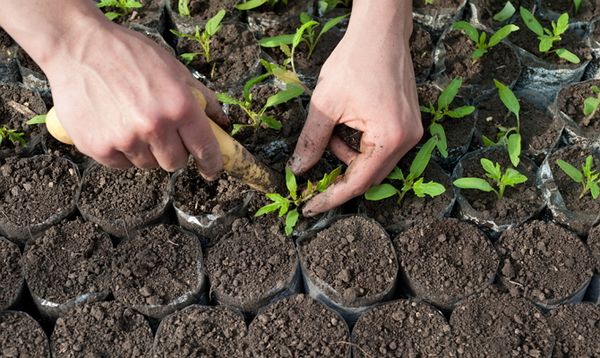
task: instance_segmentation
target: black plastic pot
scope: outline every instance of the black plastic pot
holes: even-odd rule
[[[595,128],[594,124],[597,120],[596,118],[592,118],[589,126],[584,126],[585,121],[582,121],[582,125],[577,124],[577,118],[565,113],[569,107],[575,105],[568,102],[569,96],[568,92],[575,91],[596,85],[596,86],[600,86],[600,79],[593,79],[585,81],[571,84],[564,87],[558,92],[553,104],[553,109],[565,124],[565,129],[567,137],[567,141],[570,143],[582,143],[597,141],[600,134],[600,130]],[[582,93],[578,93],[576,98],[577,102],[581,102],[580,112],[583,116],[583,98],[579,98]],[[593,93],[590,88],[589,93],[589,97],[593,96]]]
[[[429,5],[422,0],[413,0],[413,20],[418,23],[430,29],[435,33],[439,34],[450,25],[461,18],[467,4],[467,0],[463,0],[457,1],[458,5],[456,8],[444,8],[438,9],[435,4]],[[419,7],[418,4],[424,5]]]
[[[2,274],[2,279],[3,285],[0,291],[0,311],[3,311],[11,307],[15,306],[16,303],[19,302],[25,290],[25,282],[22,273],[21,253],[19,247],[14,243],[4,238],[0,237],[0,253],[2,254],[0,258],[0,271]]]
[[[587,246],[589,247],[596,264],[594,275],[588,287],[584,300],[600,305],[600,226],[595,226],[590,232],[587,241]]]
[[[40,324],[25,312],[17,311],[0,311],[0,326],[2,329],[0,332],[0,355],[3,357],[30,357],[51,358],[48,339]]]

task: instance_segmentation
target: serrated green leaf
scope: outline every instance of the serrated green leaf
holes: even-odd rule
[[[290,195],[293,200],[297,200],[297,183],[296,178],[292,170],[288,167],[286,167],[285,170],[286,187]]]
[[[365,199],[372,201],[377,201],[385,199],[393,196],[397,194],[398,190],[390,184],[385,183],[383,184],[375,185],[368,190],[365,194]]]
[[[184,17],[188,17],[192,14],[190,14],[189,5],[190,0],[179,0],[178,3],[178,12],[180,16]]]
[[[394,167],[394,168],[391,173],[387,176],[387,179],[391,180],[395,180],[404,181],[405,178],[404,177],[402,170],[398,167]]]
[[[232,128],[231,135],[234,136],[238,133],[240,133],[238,132],[244,128],[249,127],[250,127],[249,125],[241,124],[233,124]]]
[[[257,217],[262,216],[269,213],[274,212],[280,209],[281,203],[275,202],[274,203],[268,204],[260,208],[257,211],[254,216]]]
[[[438,99],[438,109],[447,109],[455,98],[459,90],[462,85],[462,78],[454,78],[443,91],[440,95]]]
[[[229,95],[229,94],[221,92],[219,92],[216,94],[219,102],[226,104],[235,105],[241,105],[241,101],[238,100]]]
[[[561,58],[565,60],[574,64],[578,64],[581,62],[579,57],[565,48],[561,48],[556,50],[556,54]]]
[[[583,173],[573,166],[567,162],[561,159],[557,159],[556,163],[561,170],[574,181],[577,183],[583,183],[584,177],[583,178]]]
[[[517,133],[513,133],[508,137],[507,144],[507,149],[510,160],[513,166],[517,167],[520,162],[521,148],[521,135]]]
[[[507,168],[506,171],[502,177],[501,182],[505,185],[509,186],[513,186],[524,183],[529,179],[527,177],[516,170],[512,168]]]
[[[479,42],[479,33],[475,27],[469,23],[465,21],[457,21],[452,25],[453,29],[460,30],[464,31],[467,36],[470,39],[474,42],[477,43]]]
[[[416,196],[421,198],[427,195],[433,198],[442,194],[446,191],[445,187],[441,184],[433,181],[426,182],[425,184],[423,178],[421,178],[414,183],[412,189]]]
[[[265,124],[267,127],[278,131],[282,128],[282,122],[278,120],[272,116],[268,115],[261,115],[260,118],[261,123]]]
[[[491,36],[489,41],[488,43],[489,47],[491,47],[495,46],[511,34],[511,33],[519,30],[519,27],[513,24],[508,24],[510,25],[506,25],[497,31]]]
[[[293,233],[293,230],[297,223],[299,218],[299,213],[297,209],[292,209],[294,210],[289,211],[286,217],[285,222],[285,233],[288,237],[289,236]]]
[[[243,11],[254,9],[261,6],[267,2],[269,0],[249,0],[238,4],[234,7],[238,10]]]
[[[473,113],[476,107],[472,106],[462,106],[446,112],[446,116],[447,115],[452,118],[462,118],[467,116]]]
[[[490,184],[486,180],[479,178],[474,178],[468,177],[466,178],[461,178],[457,179],[452,183],[457,187],[463,189],[473,189],[482,191],[486,192],[490,192],[494,191]]]
[[[324,192],[337,178],[341,173],[342,168],[340,167],[336,167],[332,172],[324,174],[323,178],[317,183],[317,190],[320,192]]]
[[[508,0],[502,10],[493,16],[493,20],[498,22],[502,22],[506,21],[512,17],[515,13],[516,9],[513,4],[509,1]]]
[[[544,53],[549,51],[552,47],[554,42],[554,39],[550,37],[544,37],[540,39],[539,46],[538,48],[540,52]]]
[[[486,158],[480,158],[480,163],[482,167],[486,173],[487,176],[496,181],[501,179],[501,174],[502,176],[501,170],[498,164],[495,164],[490,160]]]
[[[542,26],[537,20],[531,12],[527,9],[523,7],[520,7],[520,14],[523,21],[528,28],[537,35],[539,36],[543,36],[544,34],[544,30]]]
[[[267,100],[263,110],[285,103],[293,99],[298,97],[304,93],[304,89],[300,86],[293,84],[289,84],[286,89],[279,92],[274,95],[270,96]]]

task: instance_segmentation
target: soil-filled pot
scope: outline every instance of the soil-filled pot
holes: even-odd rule
[[[498,256],[491,243],[484,234],[473,225],[454,219],[444,219],[435,222],[424,221],[403,232],[393,241],[400,261],[401,271],[408,286],[414,295],[431,303],[444,310],[451,310],[456,303],[473,294],[482,290],[494,281],[499,264]]]
[[[200,27],[200,31],[204,30],[204,26],[207,20],[208,20],[214,16],[221,10],[227,10],[227,17],[238,17],[239,13],[234,8],[239,1],[237,0],[189,0],[188,7],[190,14],[189,16],[181,16],[179,13],[179,0],[163,0],[169,13],[170,19],[172,24],[177,31],[185,33],[194,34],[196,25]]]
[[[490,30],[495,31],[508,24],[512,21],[518,12],[517,10],[512,17],[504,21],[500,22],[493,19],[495,15],[499,13],[503,9],[506,4],[506,1],[491,0],[470,0],[468,6],[470,21],[472,23]],[[524,7],[532,11],[537,0],[510,0],[511,4],[517,9]]]
[[[584,165],[587,156],[592,155],[594,164],[592,168],[598,168],[600,164],[600,156],[595,147],[583,145],[574,145],[559,149],[547,157],[540,167],[538,174],[538,181],[543,190],[543,194],[548,206],[552,213],[553,220],[567,227],[576,232],[581,236],[586,236],[593,225],[597,222],[600,211],[600,201],[594,200],[589,192],[582,196],[582,185],[572,180],[555,162],[559,159],[564,160],[579,170]]]
[[[16,45],[8,47],[0,46],[0,83],[9,83],[20,82],[22,78],[20,72],[18,58],[18,50]],[[0,33],[0,38],[2,35]]]
[[[125,238],[134,234],[134,230],[144,227],[160,219],[168,206],[170,201],[168,189],[169,185],[169,174],[159,169],[146,170],[135,168],[123,170],[108,168],[96,163],[86,169],[83,175],[77,204],[80,212],[85,219],[98,224],[105,231],[119,238]]]
[[[586,22],[591,20],[600,16],[600,3],[596,0],[588,0],[582,1],[578,11],[575,11],[574,2],[570,0],[539,0],[540,6],[540,12],[543,17],[555,20],[563,13],[567,12],[572,22]]]
[[[268,2],[258,8],[247,11],[247,18],[250,29],[260,37],[269,37],[278,35],[295,33],[295,30],[301,26],[299,16],[303,11],[312,16],[315,16],[314,2],[303,0],[289,0],[286,2],[278,1],[274,6],[270,6]]]
[[[114,22],[127,26],[143,26],[159,32],[160,34],[165,33],[165,27],[167,19],[164,11],[163,0],[138,0],[138,3],[143,6],[132,10],[129,14],[123,15],[115,19]],[[115,11],[119,13],[119,10],[111,7],[104,7],[103,11]]]
[[[56,358],[65,357],[145,357],[150,356],[153,338],[150,326],[143,315],[115,301],[85,304],[76,307],[65,315],[58,319],[51,338],[52,356]]]
[[[103,300],[110,294],[110,261],[112,257],[112,243],[109,236],[91,222],[84,222],[80,217],[70,221],[64,221],[46,230],[41,236],[27,242],[23,256],[23,271],[31,294],[38,309],[45,315],[55,318],[65,313],[76,305]]]
[[[595,228],[590,231],[588,237],[587,244],[595,260],[595,273],[589,286],[586,295],[585,300],[598,304],[600,304],[600,226],[596,226]]]
[[[377,306],[362,314],[352,331],[353,356],[362,358],[371,357],[435,357],[452,356],[449,347],[451,329],[444,316],[438,310],[423,302],[408,300],[397,300]]]
[[[222,306],[213,307],[196,305],[192,305],[170,315],[162,320],[154,339],[153,352],[154,357],[244,357],[248,356],[247,338],[247,327],[242,314],[229,308]]]
[[[478,98],[488,96],[496,91],[493,80],[498,79],[511,88],[518,80],[521,73],[521,62],[514,48],[506,43],[502,42],[491,48],[479,59],[473,61],[472,54],[476,47],[473,41],[462,31],[449,28],[442,36],[436,47],[434,56],[435,60],[435,72],[434,76],[440,83],[449,83],[452,79],[462,78],[464,82],[459,92],[468,98]]]
[[[556,98],[555,107],[561,118],[566,124],[566,128],[570,141],[579,142],[585,141],[585,139],[596,140],[600,137],[600,113],[596,112],[593,116],[586,116],[584,113],[584,101],[589,97],[596,97],[597,95],[593,92],[592,87],[595,86],[600,87],[600,80],[590,80],[567,86],[560,90]]]
[[[593,273],[593,260],[587,248],[581,240],[573,233],[555,223],[540,221],[536,220],[526,223],[522,226],[505,231],[496,243],[496,248],[502,261],[500,280],[514,296],[522,295],[544,309],[551,309],[561,304],[581,302]]]
[[[261,357],[350,357],[351,351],[349,341],[349,329],[342,317],[322,304],[305,295],[299,294],[278,301],[265,308],[250,324],[248,335],[252,356]]]
[[[25,312],[13,311],[0,312],[0,356],[5,357],[36,357],[43,358],[50,357],[50,352],[48,339],[42,328],[37,321],[36,321]]]
[[[552,331],[542,313],[530,302],[522,298],[514,298],[507,294],[486,293],[474,296],[458,305],[450,317],[450,324],[454,332],[454,343],[460,356],[469,357],[550,357],[553,350],[555,339]]]
[[[522,223],[537,215],[545,205],[540,191],[536,186],[536,176],[537,166],[529,159],[522,157],[519,166],[515,169],[528,178],[525,183],[512,187],[506,188],[503,198],[499,199],[494,192],[486,192],[470,189],[457,189],[457,200],[462,218],[473,222],[494,237],[498,236],[501,232],[509,228]],[[503,171],[512,166],[505,148],[501,147],[492,147],[470,153],[464,156],[454,170],[453,179],[467,177],[486,178],[485,172],[480,163],[480,158],[486,158],[495,163],[499,163]]]
[[[554,310],[547,319],[550,326],[554,332],[556,339],[554,350],[553,357],[600,357],[600,307],[590,304],[576,304],[572,305],[563,305]]]
[[[412,0],[413,6],[413,17],[414,21],[431,29],[438,34],[444,30],[448,26],[457,20],[461,18],[467,2],[466,0],[441,0],[430,3],[425,0]]]
[[[204,287],[206,283],[202,258],[202,249],[199,241],[194,235],[184,232],[176,226],[158,225],[141,230],[137,236],[128,239],[119,244],[116,248],[112,271],[112,280],[113,293],[116,299],[126,306],[131,307],[149,317],[160,319],[175,311],[198,301],[203,293]]]
[[[23,290],[24,283],[23,279],[21,253],[18,246],[10,241],[0,237],[0,311],[7,309],[16,303]]]
[[[224,174],[217,180],[209,182],[202,178],[198,171],[195,162],[190,162],[185,169],[181,169],[172,176],[172,186],[173,204],[179,225],[197,234],[203,243],[209,245],[214,243],[217,238],[229,232],[233,221],[244,214],[251,189],[234,179]]]
[[[206,270],[211,284],[210,297],[221,304],[235,307],[245,312],[255,313],[262,307],[279,298],[288,296],[298,291],[300,284],[300,273],[297,255],[292,241],[283,235],[280,227],[267,217],[251,221],[247,219],[237,219],[233,224],[229,233],[218,239],[217,243],[205,251]]]
[[[434,45],[430,34],[425,28],[415,23],[414,25],[410,40],[410,50],[417,82],[423,82],[427,80],[433,66],[433,55]]]
[[[26,158],[10,157],[5,159],[0,167],[0,210],[4,213],[0,217],[0,230],[4,236],[18,243],[23,244],[29,239],[65,218],[76,210],[75,197],[78,185],[78,171],[75,165],[66,159],[54,157],[49,154]]]
[[[354,322],[362,312],[366,311],[370,306],[390,298],[395,291],[398,273],[398,261],[391,240],[383,228],[374,220],[357,215],[338,218],[326,228],[315,234],[299,238],[298,247],[306,291],[312,297],[334,308],[349,322]]]

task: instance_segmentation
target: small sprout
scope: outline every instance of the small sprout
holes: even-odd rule
[[[299,217],[299,207],[303,204],[307,202],[319,193],[324,192],[336,179],[341,173],[341,167],[334,169],[331,173],[325,174],[321,180],[315,184],[308,180],[305,190],[299,193],[296,178],[291,170],[286,167],[286,185],[289,195],[285,197],[276,193],[272,193],[266,194],[266,197],[273,202],[262,207],[255,213],[255,218],[273,212],[278,211],[278,217],[286,216],[285,223],[285,234],[290,237]]]
[[[200,27],[196,25],[195,30],[195,34],[193,35],[182,33],[172,29],[170,31],[179,38],[183,38],[190,39],[197,42],[201,47],[203,51],[202,55],[203,55],[207,63],[211,63],[211,50],[210,46],[213,37],[222,27],[221,23],[226,14],[226,10],[220,10],[217,14],[207,21],[205,25],[204,31],[200,32]],[[189,65],[194,60],[196,56],[201,55],[201,53],[192,53],[184,53],[179,56]]]
[[[350,5],[351,0],[318,0],[318,6],[319,12],[322,16],[323,15],[331,11],[335,8],[341,5],[342,6],[347,8],[351,6]],[[433,1],[431,0],[425,0],[428,1]]]
[[[97,3],[97,8],[113,8],[118,11],[110,11],[105,13],[105,15],[111,22],[118,18],[129,14],[135,9],[140,8],[143,6],[140,2],[133,0],[102,0]]]
[[[504,22],[508,20],[516,13],[516,9],[513,4],[509,1],[508,0],[502,10],[493,16],[493,20],[499,22]]]
[[[582,185],[582,190],[579,196],[581,200],[589,191],[591,194],[593,199],[597,199],[600,194],[600,175],[597,171],[593,169],[593,158],[590,154],[586,159],[581,171],[576,168],[564,160],[558,159],[556,163],[564,173],[570,177],[573,181]]]
[[[591,88],[595,95],[596,96],[587,97],[584,102],[584,107],[583,112],[585,117],[582,123],[583,126],[589,126],[592,119],[596,113],[600,104],[600,87],[593,85]]]
[[[552,29],[544,28],[530,11],[522,7],[520,9],[521,17],[528,28],[537,35],[539,42],[539,51],[542,53],[554,53],[561,58],[569,62],[576,64],[580,63],[579,57],[568,50],[563,48],[552,50],[555,42],[563,40],[561,36],[568,30],[569,22],[569,17],[568,13],[563,13],[556,22],[554,21],[551,22]]]
[[[496,143],[484,135],[482,136],[482,140],[485,146],[499,145],[506,146],[511,163],[516,167],[520,164],[521,147],[520,120],[520,104],[517,98],[511,90],[511,89],[495,79],[494,80],[495,85],[498,90],[499,97],[508,110],[516,116],[516,126],[512,127],[497,126],[498,130],[496,141]]]
[[[573,4],[574,13],[578,13],[580,9],[582,4],[582,0],[572,0]]]
[[[282,127],[282,123],[275,118],[264,113],[270,108],[272,108],[298,97],[304,93],[304,89],[300,86],[292,84],[288,85],[286,89],[278,92],[268,98],[266,102],[258,112],[252,111],[252,98],[251,89],[256,85],[268,78],[269,74],[263,74],[251,79],[244,85],[243,92],[243,100],[238,100],[225,93],[217,93],[217,97],[220,102],[226,104],[239,106],[248,116],[251,120],[251,124],[247,125],[243,124],[234,124],[233,129],[231,134],[234,135],[244,128],[249,127],[257,128],[261,126],[267,127],[279,131]]]
[[[0,128],[0,145],[5,141],[3,140],[7,139],[14,145],[19,145],[17,144],[24,146],[26,143],[24,136],[25,134],[16,130],[12,129],[9,129],[6,125],[2,125]]]
[[[46,114],[42,114],[44,115],[37,115],[33,117],[26,122],[26,124],[30,125],[34,125],[45,124],[46,122]]]
[[[437,139],[435,137],[429,139],[418,152],[410,166],[408,175],[404,176],[404,174],[400,168],[396,167],[394,169],[387,178],[389,180],[395,180],[401,182],[401,190],[392,185],[387,183],[372,186],[365,194],[365,199],[372,201],[379,201],[393,196],[398,194],[398,203],[400,203],[406,194],[411,191],[418,197],[422,198],[427,195],[433,198],[444,193],[445,189],[443,185],[434,181],[424,182],[422,175],[429,163],[433,149],[435,148]]]
[[[488,178],[492,180],[493,187],[487,179],[472,177],[468,177],[456,179],[453,183],[456,187],[463,189],[473,189],[488,192],[495,192],[499,201],[504,197],[505,189],[508,187],[512,187],[526,182],[529,178],[512,168],[508,168],[503,172],[499,163],[494,163],[490,160],[486,158],[482,158],[480,161],[481,166],[485,171]]]
[[[447,141],[445,131],[443,127],[440,123],[445,117],[455,118],[455,119],[465,117],[473,113],[476,107],[471,106],[464,106],[452,109],[450,107],[462,85],[462,78],[458,78],[451,81],[451,82],[443,91],[440,95],[437,101],[437,108],[432,102],[427,106],[421,106],[420,108],[421,112],[431,114],[433,118],[432,119],[428,129],[431,135],[438,138],[437,145],[437,149],[444,158],[448,158]]]
[[[189,11],[189,6],[190,0],[179,0],[178,3],[178,11],[179,15],[183,17],[187,17],[191,16],[190,9]]]
[[[433,1],[435,0],[425,0],[425,4],[428,5],[433,5]]]
[[[265,4],[267,4],[272,8],[273,8],[279,3],[283,3],[286,7],[288,3],[288,0],[246,0],[241,3],[238,4],[234,7],[238,10],[243,11],[251,10],[259,7]]]
[[[312,95],[312,91],[300,79],[296,73],[285,68],[277,64],[261,59],[260,61],[263,66],[268,74],[272,75],[287,85],[297,85],[303,88],[306,93],[310,96]]]
[[[462,30],[475,44],[477,48],[472,52],[472,57],[475,61],[487,53],[489,49],[495,46],[510,35],[513,31],[518,31],[519,27],[513,24],[508,24],[501,28],[492,35],[490,37],[488,42],[487,37],[487,33],[484,31],[480,32],[471,24],[465,21],[459,21],[453,24],[453,29]]]

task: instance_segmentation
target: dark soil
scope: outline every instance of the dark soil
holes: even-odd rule
[[[424,299],[444,309],[450,309],[460,300],[482,290],[494,281],[499,262],[497,253],[485,235],[474,226],[455,219],[445,219],[440,221],[417,224],[394,239],[394,243],[408,285],[416,296]]]
[[[75,307],[64,316],[58,319],[52,335],[52,349],[53,357],[138,357],[149,356],[152,348],[152,334],[150,326],[143,316],[115,301],[93,303]]]
[[[410,40],[410,45],[411,55],[414,67],[415,75],[418,81],[422,81],[426,80],[430,73],[433,63],[433,51],[434,47],[431,36],[423,27],[417,24],[414,24],[413,31]]]
[[[561,159],[569,163],[580,170],[585,163],[586,157],[591,154],[594,158],[594,163],[593,168],[600,168],[600,161],[598,157],[588,149],[583,148],[579,146],[569,146],[561,149],[551,154],[548,158],[548,163],[550,166],[554,180],[567,208],[571,211],[589,213],[596,213],[600,212],[600,201],[593,199],[589,192],[580,198],[582,190],[582,185],[575,182],[560,169],[556,163],[556,160]]]
[[[441,313],[432,307],[425,303],[409,300],[397,300],[376,307],[368,311],[360,317],[353,329],[352,336],[352,343],[356,345],[353,350],[354,357],[439,357],[448,356],[449,350],[450,327]]]
[[[548,322],[556,337],[556,341],[554,349],[553,356],[558,358],[567,357],[596,357],[600,356],[600,307],[585,303],[587,304],[563,305],[554,310],[548,318]]]
[[[510,19],[504,22],[497,22],[492,18],[503,9],[507,1],[493,0],[470,0],[469,3],[477,8],[478,14],[479,15],[477,20],[483,25],[495,31],[510,22]],[[531,10],[531,3],[535,0],[511,0],[511,2],[517,11],[516,14],[521,5]]]
[[[38,357],[43,358],[49,356],[49,350],[48,339],[41,327],[36,321],[24,312],[8,311],[0,313],[0,356],[8,358],[29,357]]]
[[[44,126],[35,125],[31,126],[26,124],[26,121],[38,114],[45,114],[47,110],[44,102],[38,94],[21,86],[13,84],[0,84],[0,125],[6,126],[7,128],[24,134],[23,138],[26,142],[30,142],[30,146],[34,145],[36,141],[42,132]],[[18,151],[25,149],[20,143],[13,143],[7,138],[2,139],[2,149],[10,149]]]
[[[598,111],[590,118],[586,118],[583,111],[584,107],[584,102],[586,98],[596,96],[592,90],[592,86],[596,86],[600,87],[600,80],[593,80],[571,85],[566,87],[560,91],[557,97],[557,109],[565,114],[574,121],[584,136],[591,138],[596,138],[600,133],[600,111]]]
[[[347,307],[358,307],[370,305],[378,301],[393,290],[397,278],[398,264],[392,243],[384,230],[376,222],[361,216],[351,216],[337,221],[327,228],[300,243],[298,247],[303,269],[317,287],[335,302]]]
[[[600,14],[600,3],[596,0],[589,0],[581,1],[581,7],[577,13],[574,12],[573,0],[541,0],[542,8],[561,14],[568,11],[570,21],[589,21],[599,16]]]
[[[475,61],[470,57],[476,48],[474,43],[461,31],[454,30],[447,33],[446,37],[441,41],[446,51],[444,62],[445,67],[444,76],[449,79],[453,79],[459,77],[464,78],[463,87],[468,85],[480,87],[480,89],[487,90],[494,88],[493,79],[500,79],[504,84],[509,85],[513,83],[519,78],[521,70],[517,55],[514,50],[504,43],[501,43],[493,47],[482,57]],[[477,95],[481,93],[478,91],[473,93]]]
[[[68,159],[78,165],[82,165],[87,162],[91,162],[93,160],[91,158],[80,152],[77,149],[74,145],[67,145],[57,140],[51,135],[46,131],[43,136],[42,143],[44,147],[46,153],[50,154],[57,157],[63,157]]]
[[[161,12],[162,2],[159,0],[138,0],[143,6],[138,9],[134,9],[130,14],[122,16],[113,21],[124,25],[136,24],[142,25],[156,30],[161,29],[162,25],[161,20]],[[108,9],[104,7],[103,11],[108,11]],[[114,12],[114,9],[109,10]]]
[[[320,303],[304,295],[300,294],[280,300],[265,309],[251,323],[249,329],[249,342],[254,356],[269,357],[347,357],[351,351],[348,342],[349,329],[341,317]]]
[[[595,226],[589,233],[587,244],[595,260],[596,273],[600,275],[600,226]]]
[[[159,215],[168,198],[169,175],[160,169],[146,170],[134,168],[123,170],[108,168],[98,164],[93,164],[86,172],[82,180],[81,192],[78,202],[79,209],[86,220],[98,223],[104,230],[121,237],[125,237],[131,234],[128,230],[147,223],[153,220]]]
[[[520,298],[513,298],[508,294],[486,293],[469,299],[458,306],[453,312],[450,318],[450,323],[455,335],[454,339],[459,355],[465,357],[549,357],[552,351],[555,338],[543,315],[530,302]]]
[[[190,11],[190,16],[194,18],[194,22],[204,24],[204,22],[214,16],[222,9],[226,10],[230,14],[233,10],[235,13],[234,7],[240,1],[236,0],[212,0],[208,1],[204,0],[190,0],[188,7]],[[174,13],[178,14],[178,0],[170,0],[170,6]]]
[[[259,73],[260,69],[258,62],[260,54],[260,47],[253,35],[248,29],[246,25],[239,23],[225,23],[213,38],[211,42],[211,62],[207,63],[204,57],[202,48],[196,41],[188,39],[180,39],[177,48],[177,54],[190,53],[199,53],[191,63],[190,65],[201,73],[213,84],[215,89],[220,90],[226,90]]]
[[[461,189],[460,193],[475,211],[471,215],[476,214],[479,220],[492,221],[499,225],[515,224],[527,220],[539,210],[543,202],[542,198],[535,185],[537,166],[525,158],[521,158],[521,162],[516,169],[528,178],[527,182],[516,186],[506,188],[503,199],[499,200],[494,192],[487,193],[477,190]],[[505,148],[493,148],[464,158],[461,162],[463,167],[462,177],[469,177],[486,178],[485,173],[480,163],[480,158],[485,157],[495,163],[499,163],[503,171],[512,166]],[[465,211],[465,207],[460,209]]]
[[[314,5],[312,2],[308,2],[304,0],[289,0],[286,6],[282,1],[278,2],[274,8],[264,5],[256,9],[248,11],[247,15],[249,24],[253,32],[262,37],[268,37],[286,34],[294,33],[297,28],[301,26],[299,16],[301,12],[314,13],[313,9]]]
[[[113,292],[116,299],[129,307],[174,305],[173,301],[183,296],[197,293],[203,285],[204,279],[201,272],[202,260],[201,246],[197,238],[193,235],[184,233],[174,226],[160,225],[144,229],[138,235],[123,242],[116,248],[112,269],[112,281]]]
[[[563,126],[561,121],[550,113],[538,108],[524,97],[521,97],[519,102],[521,107],[520,112],[521,129],[520,129],[522,150],[523,154],[536,159],[543,156],[555,146],[562,132]],[[484,145],[480,135],[484,135],[493,141],[497,141],[498,130],[498,126],[509,128],[517,126],[516,116],[508,111],[497,95],[484,102],[477,105],[478,111],[476,125],[476,143],[480,146]]]
[[[289,288],[293,284],[294,276],[297,266],[297,255],[292,241],[283,236],[281,228],[277,224],[273,224],[274,218],[268,221],[269,217],[251,222],[247,219],[239,219],[234,222],[229,233],[219,239],[216,245],[206,250],[206,268],[211,284],[211,294],[219,303],[233,306],[243,310],[254,312],[265,305],[277,295]]]
[[[17,245],[5,239],[1,238],[0,239],[0,311],[8,308],[16,298],[23,283],[23,279],[21,269],[22,264],[20,251]]]
[[[427,4],[425,0],[413,0],[413,8],[418,11],[422,13],[427,14],[438,11],[441,9],[452,9],[457,10],[462,3],[462,0],[437,0],[433,1],[433,4]]]
[[[539,221],[532,221],[517,228],[513,228],[504,232],[496,244],[496,248],[500,256],[502,264],[501,271],[501,281],[510,291],[514,295],[521,295],[533,301],[548,305],[560,303],[574,294],[592,277],[594,265],[593,260],[584,244],[576,235],[556,224]]]
[[[11,36],[5,31],[0,27],[0,48],[4,48],[5,49],[11,46],[15,43]]]
[[[56,223],[75,209],[74,199],[78,183],[78,175],[72,164],[65,159],[57,158],[47,155],[43,155],[27,158],[21,158],[13,157],[7,158],[0,168],[0,209],[3,213],[2,226],[7,235],[13,235],[29,229],[29,235],[44,228],[38,226],[43,223],[48,224]]]
[[[438,182],[446,188],[446,192],[434,198],[427,196],[423,198],[419,198],[411,191],[406,194],[400,203],[398,200],[398,196],[396,196],[379,201],[369,201],[365,199],[362,200],[365,212],[370,217],[376,220],[390,232],[397,232],[410,226],[417,222],[438,219],[449,213],[448,208],[453,198],[452,191],[452,184],[449,175],[436,163],[431,160],[423,175],[425,182],[432,181]],[[399,163],[400,167],[405,174],[409,172],[409,168],[414,155],[408,155]],[[392,184],[401,185],[399,182],[390,181]]]
[[[343,140],[350,148],[357,152],[361,152],[360,147],[362,139],[362,132],[355,129],[344,124],[341,124],[334,127],[333,135],[337,136]]]
[[[165,318],[161,323],[155,339],[153,352],[155,357],[242,357],[247,356],[248,350],[246,339],[247,329],[243,316],[239,313],[223,306],[210,307],[194,305]]]
[[[23,257],[24,273],[29,288],[33,295],[55,303],[62,304],[88,293],[110,292],[110,261],[112,257],[112,243],[108,235],[102,232],[94,223],[85,222],[80,218],[69,221],[64,221],[44,232],[43,236],[29,241],[26,247]]]

